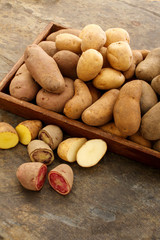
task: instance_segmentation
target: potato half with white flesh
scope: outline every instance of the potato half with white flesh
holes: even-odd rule
[[[107,150],[107,145],[105,141],[101,139],[91,139],[93,140],[89,140],[84,144],[82,146],[77,153],[77,163],[82,167],[91,167],[97,164],[102,158],[105,154]]]

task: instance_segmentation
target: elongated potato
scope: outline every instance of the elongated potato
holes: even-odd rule
[[[118,128],[116,126],[114,122],[110,122],[106,124],[99,127],[101,129],[106,132],[116,135],[123,138],[127,138],[128,136],[120,132]]]
[[[116,70],[112,68],[102,68],[102,69],[96,78],[93,79],[93,85],[97,88],[103,90],[107,90],[115,88],[119,88],[125,81],[125,77],[124,76],[121,72]]]
[[[40,86],[35,82],[27,68],[25,64],[23,64],[16,73],[16,74],[12,80],[9,86],[9,89],[10,95],[21,100],[28,101],[32,101],[36,96],[36,95],[40,88]]]
[[[74,35],[78,37],[81,31],[82,30],[76,29],[69,28],[65,29],[61,29],[57,31],[50,34],[46,39],[48,41],[55,41],[56,40],[56,36],[58,36],[60,34],[65,33],[69,33]]]
[[[90,106],[84,110],[81,117],[83,122],[87,124],[87,125],[96,126],[100,126],[105,124],[111,120],[113,116],[113,108],[119,93],[119,90],[117,89],[112,89],[105,93],[95,102]]]
[[[150,148],[152,147],[151,141],[148,140],[143,137],[139,131],[138,132],[130,136],[129,135],[129,140],[130,140],[140,145]]]
[[[60,164],[49,172],[48,177],[49,183],[54,190],[63,195],[65,195],[69,194],[72,188],[74,177],[73,171],[71,167],[69,165],[65,164]]]
[[[115,125],[116,125],[120,132],[129,136],[135,134],[138,130],[140,126],[141,121],[141,117],[140,102],[142,90],[142,82],[139,80],[133,80],[123,85],[121,89],[120,90],[119,95],[115,104],[113,112]]]
[[[102,28],[99,25],[95,24],[88,24],[90,25],[86,25],[81,31],[79,35],[80,38],[82,39],[81,48],[82,51],[86,51],[88,49],[94,49],[98,50],[105,44],[106,40],[106,35]]]
[[[124,41],[118,41],[120,42],[115,42],[110,44],[107,49],[107,58],[111,66],[115,69],[121,71],[125,71],[129,69],[132,63],[133,57],[132,51],[128,43]]]
[[[57,151],[58,156],[62,159],[68,162],[75,162],[76,160],[77,153],[80,148],[87,140],[86,138],[68,138],[66,139],[59,144]]]
[[[78,78],[84,81],[88,81],[91,80],[96,77],[101,70],[101,69],[103,65],[103,58],[101,54],[101,53],[94,49],[89,49],[82,53],[82,54],[79,59],[77,66],[77,74]]]
[[[107,150],[107,146],[106,142],[101,139],[93,139],[89,140],[85,143],[82,146],[78,151],[77,154],[77,163],[82,167],[91,167],[97,164],[102,158],[105,154]]]
[[[63,133],[60,127],[55,125],[48,125],[46,126],[40,130],[39,135],[38,133],[38,138],[48,144],[52,149],[53,150],[57,148],[57,147],[63,139]]]
[[[73,79],[75,79],[77,78],[77,74],[76,70],[78,61],[79,60],[79,56],[76,54],[70,51],[66,50],[60,50],[62,51],[58,51],[53,57],[53,58],[56,62],[63,76],[69,77]]]
[[[54,154],[52,150],[49,146],[49,145],[45,143],[45,142],[41,140],[35,139],[36,140],[32,140],[28,145],[27,148],[29,156],[32,162],[39,162],[43,163],[47,165],[49,165],[53,162],[54,158]]]
[[[72,34],[66,33],[62,33],[64,34],[61,34],[57,36],[56,35],[55,45],[56,43],[56,48],[59,50],[68,50],[78,54],[82,53],[81,52],[81,39],[78,37]]]
[[[42,89],[37,93],[36,100],[37,105],[38,105],[44,108],[58,113],[63,112],[63,109],[67,101],[73,97],[74,93],[74,84],[73,80],[68,78],[64,78],[65,82],[65,88],[63,92],[59,94],[47,92],[46,90]]]
[[[74,96],[65,104],[64,109],[63,111],[65,115],[69,118],[74,119],[79,119],[82,113],[86,108],[92,104],[92,97],[90,92],[87,86],[84,82],[79,79],[76,79],[74,82],[75,92]]]
[[[56,51],[58,51],[56,47],[55,42],[51,41],[42,41],[38,44],[49,56],[53,57],[54,54],[58,52]]]
[[[17,178],[23,187],[29,190],[35,191],[39,191],[43,187],[45,180],[47,172],[47,167],[45,164],[38,162],[28,162],[20,165],[17,170],[16,173]]]
[[[49,92],[56,93],[60,93],[64,91],[65,87],[65,82],[63,77],[54,59],[47,54],[41,47],[35,44],[32,44],[27,47],[24,54],[25,63],[27,68],[36,82],[43,88],[47,91]]]
[[[19,139],[18,135],[16,131],[12,126],[12,125],[9,124],[5,122],[0,122],[0,149],[9,149],[14,147],[18,144],[19,140]]]
[[[106,41],[105,46],[108,47],[111,43],[120,41],[124,41],[128,43],[130,43],[130,38],[129,34],[125,29],[121,28],[110,28],[105,31],[106,37]]]
[[[31,140],[35,139],[38,135],[39,132],[42,127],[42,122],[39,120],[28,120],[24,121],[18,124],[15,129],[18,134],[20,143],[25,144],[23,145],[28,145]]]

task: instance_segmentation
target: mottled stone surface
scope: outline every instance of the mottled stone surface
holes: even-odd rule
[[[67,196],[62,196],[55,192],[49,185],[47,179],[43,189],[39,192],[30,192],[22,188],[18,182],[15,175],[16,169],[21,163],[29,161],[26,147],[19,144],[12,150],[0,150],[0,239],[11,240],[36,240],[40,239],[47,240],[61,240],[65,239],[70,240],[160,240],[160,170],[151,168],[141,164],[108,152],[98,165],[89,169],[80,168],[76,163],[71,164],[75,175],[73,188],[71,193]],[[133,1],[129,0],[116,0],[112,1],[106,0],[74,0],[52,0],[48,1],[42,0],[23,0],[11,1],[0,0],[0,79],[2,79],[23,53],[27,45],[31,43],[50,21],[56,22],[68,27],[81,28],[87,24],[92,23],[99,24],[104,30],[110,27],[124,27],[130,34],[132,48],[137,49],[143,48],[152,49],[159,46],[160,27],[160,1],[138,0]],[[15,126],[23,119],[15,115],[0,110],[0,121],[5,121]],[[56,155],[54,163],[47,169],[50,169],[62,162]]]

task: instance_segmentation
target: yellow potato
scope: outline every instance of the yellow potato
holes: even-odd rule
[[[103,90],[107,90],[115,88],[119,88],[125,81],[125,77],[124,76],[121,72],[116,70],[112,68],[103,68],[96,78],[93,81],[93,85],[97,88]]]
[[[121,28],[110,28],[105,31],[106,35],[106,39],[107,39],[105,46],[108,47],[111,43],[120,41],[124,41],[129,43],[130,42],[130,38],[129,34],[125,29]]]

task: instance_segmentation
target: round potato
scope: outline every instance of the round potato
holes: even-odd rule
[[[103,58],[101,54],[97,50],[93,49],[89,49],[82,53],[82,54],[79,59],[77,66],[77,72],[78,78],[84,81],[88,81],[96,77],[101,70],[101,69],[103,65]]]
[[[65,89],[61,94],[57,94],[51,93],[48,92],[43,89],[42,89],[37,93],[36,100],[37,105],[38,105],[46,109],[51,110],[55,112],[63,112],[63,109],[65,104],[69,99],[73,97],[74,93],[74,84],[73,80],[68,78],[64,78],[65,82]]]
[[[156,93],[160,95],[160,75],[156,76],[156,77],[152,79],[151,83],[151,87],[153,88]]]
[[[103,90],[107,90],[115,88],[119,88],[125,81],[125,77],[124,76],[121,72],[111,68],[103,68],[98,75],[93,81],[93,85],[97,88]]]
[[[57,36],[56,35],[55,45],[56,43],[56,48],[59,50],[68,50],[78,54],[82,53],[81,52],[81,42],[82,40],[78,37],[72,34],[66,33],[62,33],[64,34],[61,34]]]
[[[125,29],[121,28],[110,28],[105,31],[106,37],[106,41],[105,46],[107,47],[112,43],[120,41],[124,41],[129,43],[130,42],[130,38],[129,34]]]
[[[156,94],[151,86],[145,81],[141,80],[142,84],[142,93],[140,103],[141,111],[142,115],[145,113],[151,108],[158,102],[158,99]]]
[[[112,43],[108,46],[107,51],[107,57],[110,64],[113,68],[120,71],[124,71],[128,70],[131,65],[133,60],[133,56],[132,51],[128,43],[123,41],[119,41],[119,42]]]
[[[102,54],[103,58],[103,68],[107,68],[111,67],[108,61],[107,56],[107,48],[105,47],[101,47],[103,48],[100,48],[99,52]]]
[[[53,57],[54,54],[58,51],[56,47],[55,42],[51,41],[42,41],[38,44],[49,56]]]
[[[74,35],[78,37],[81,31],[82,30],[76,29],[66,28],[68,29],[61,29],[50,34],[46,39],[46,41],[55,41],[56,40],[56,36],[57,36],[63,33],[69,33]]]
[[[82,51],[86,51],[88,49],[94,49],[98,50],[105,44],[106,40],[106,35],[102,28],[98,25],[94,24],[90,24],[86,26],[85,26],[80,33],[79,37],[82,39],[81,48]]]
[[[69,77],[70,78],[75,79],[77,78],[77,74],[76,70],[78,61],[79,60],[79,56],[76,54],[70,51],[66,50],[60,50],[62,51],[58,51],[53,57],[53,58],[56,62],[63,76]]]

